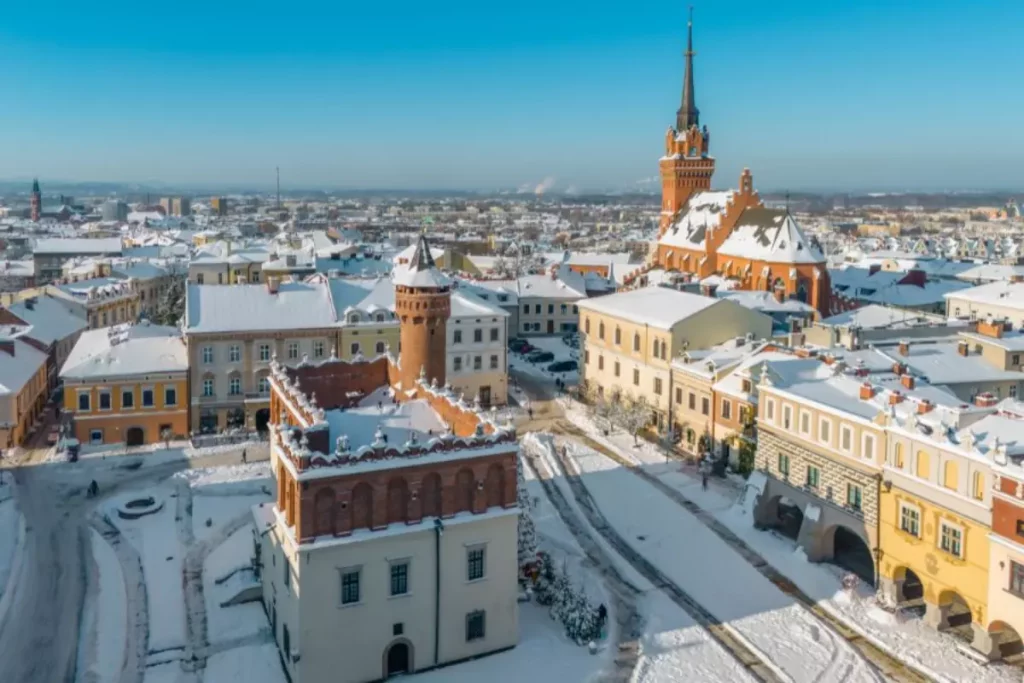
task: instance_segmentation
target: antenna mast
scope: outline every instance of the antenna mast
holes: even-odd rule
[[[276,189],[277,193],[276,208],[280,209],[281,205],[280,186],[280,171],[279,166],[276,169]]]

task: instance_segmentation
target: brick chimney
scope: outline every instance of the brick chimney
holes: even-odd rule
[[[994,319],[990,313],[984,321],[978,321],[977,326],[977,333],[992,338],[1002,338],[1005,327],[1002,319]]]
[[[889,405],[895,405],[901,403],[904,399],[903,394],[897,390],[891,393],[889,397]]]
[[[964,357],[969,356],[970,350],[969,342],[961,340],[958,344],[957,350],[958,354]]]
[[[280,278],[276,276],[270,276],[266,278],[267,289],[270,294],[277,294],[279,290],[280,282]]]
[[[892,372],[897,375],[901,375],[905,374],[907,370],[906,366],[903,363],[897,362],[892,365]]]
[[[871,400],[874,396],[874,389],[873,385],[869,382],[864,382],[860,388],[860,400]]]
[[[926,399],[922,399],[918,404],[918,408],[917,410],[918,414],[924,414],[930,412],[934,407],[930,401]]]
[[[900,355],[906,357],[910,355],[910,340],[904,339],[900,340],[898,349]]]
[[[974,402],[977,407],[988,408],[996,406],[999,400],[992,394],[988,392],[984,392],[975,396]]]
[[[901,382],[904,387],[909,390],[913,390],[915,387],[915,379],[913,375],[908,374],[904,374],[901,378]]]

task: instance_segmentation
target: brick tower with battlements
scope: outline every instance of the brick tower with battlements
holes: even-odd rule
[[[666,150],[660,161],[660,170],[663,197],[659,236],[671,225],[692,195],[710,189],[716,161],[709,154],[710,135],[706,125],[700,126],[698,109],[695,102],[693,64],[694,63],[692,9],[688,25],[688,35],[681,107],[677,112],[676,125],[667,131],[665,140]]]
[[[446,329],[451,310],[451,299],[452,281],[436,267],[425,236],[421,236],[408,265],[397,268],[394,275],[395,291],[395,312],[400,321],[400,351],[399,360],[401,389],[407,390],[413,387],[421,376],[429,382],[436,382],[439,387],[446,384]]]

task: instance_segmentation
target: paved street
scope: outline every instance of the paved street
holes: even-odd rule
[[[89,536],[87,532],[91,511],[102,499],[126,488],[142,486],[161,480],[181,469],[238,463],[240,452],[226,452],[203,458],[163,461],[158,454],[144,455],[82,460],[77,463],[45,463],[45,450],[27,451],[13,472],[17,483],[17,499],[27,526],[22,570],[10,608],[0,623],[0,681],[23,683],[70,683],[74,681],[81,614],[85,591]],[[100,499],[88,499],[84,490],[93,478],[100,486]],[[255,448],[250,445],[248,451],[249,461],[267,458],[267,448]]]

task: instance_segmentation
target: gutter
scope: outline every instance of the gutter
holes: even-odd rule
[[[439,663],[440,625],[441,585],[441,556],[440,551],[441,537],[443,534],[443,524],[441,518],[439,517],[434,520],[435,542],[435,613],[434,626],[435,630],[434,647],[434,664],[436,667]]]

